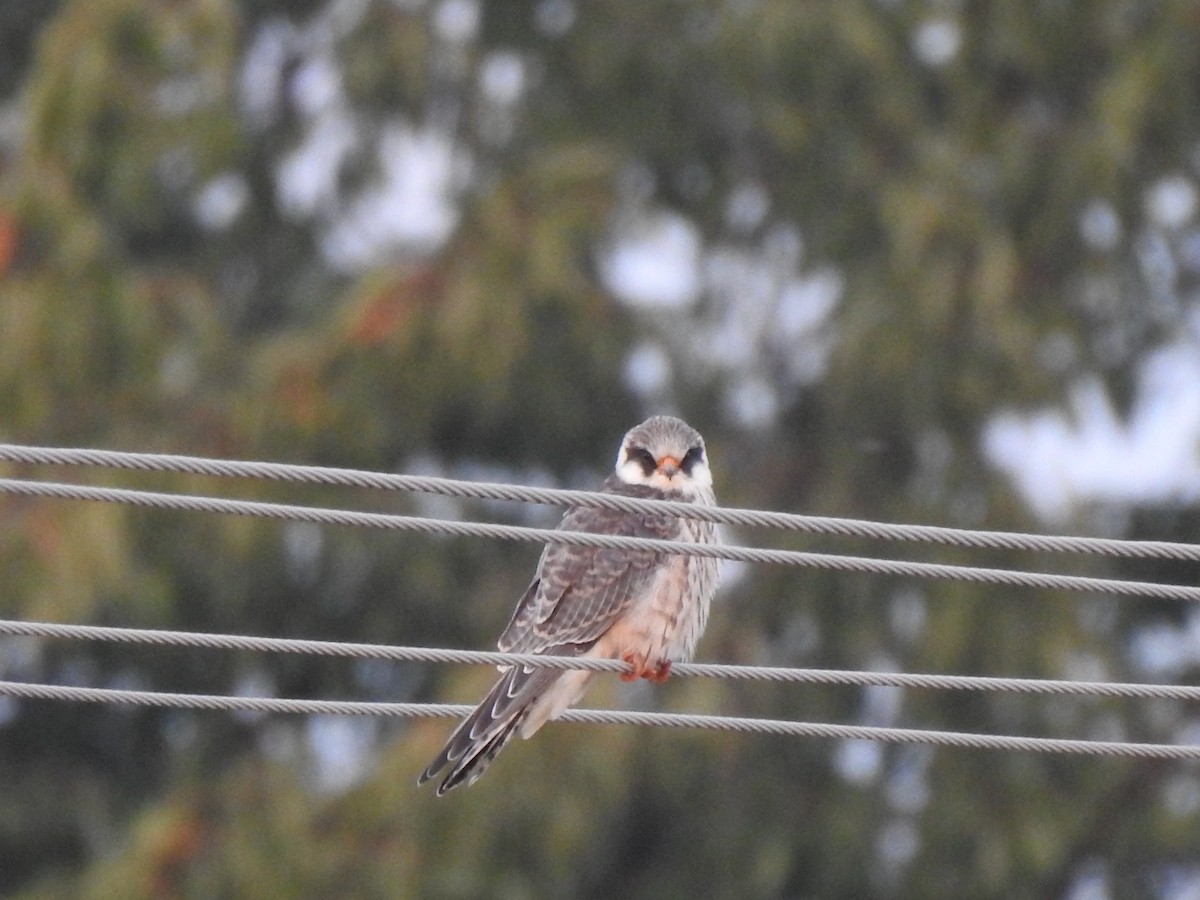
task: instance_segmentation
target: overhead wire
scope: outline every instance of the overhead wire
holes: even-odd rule
[[[1031,737],[828,723],[811,723],[786,720],[625,710],[567,709],[555,719],[559,722],[684,728],[852,740],[864,740],[1005,751],[1200,761],[1200,745],[1190,745]],[[145,706],[165,708],[304,714],[409,717],[461,717],[472,711],[470,706],[454,704],[397,703],[207,695],[36,684],[0,681],[0,696],[34,699]]]
[[[700,519],[723,524],[959,546],[1192,560],[1200,559],[1200,545],[1030,534],[885,523],[622,497],[611,494],[342,469],[97,450],[63,449],[0,444],[0,461],[48,465],[89,466],[425,492],[457,497],[607,508]],[[738,546],[689,543],[490,523],[332,509],[194,495],[0,478],[0,493],[94,501],[318,523],[621,549],[642,549],[731,560],[1133,596],[1151,596],[1190,601],[1200,600],[1200,587]],[[700,728],[1009,750],[1200,760],[1200,746],[1044,738],[637,711],[572,709],[560,716],[562,721]],[[0,620],[0,634],[444,663],[541,666],[623,672],[629,667],[621,661],[401,646]],[[1200,699],[1197,686],[676,663],[671,672],[678,675],[805,683],[1189,700]],[[461,716],[469,707],[447,704],[362,702],[182,694],[0,681],[0,696],[165,707],[295,713],[407,716]]]
[[[1200,601],[1200,586],[1182,585],[936,563],[919,562],[822,553],[667,540],[503,524],[439,519],[428,517],[365,512],[181,494],[1,478],[0,493],[129,504],[135,506],[197,511],[336,525],[423,532],[451,536],[468,536],[626,550],[650,550],[678,555],[697,556],[745,562],[773,564],[908,577],[966,581],[992,584],[1181,600]]]
[[[738,508],[699,506],[691,503],[624,497],[602,492],[549,488],[351,469],[108,450],[41,447],[0,443],[0,461],[46,465],[107,467],[117,469],[183,473],[232,478],[248,478],[431,493],[454,497],[538,503],[547,505],[582,506],[678,516],[724,524],[899,541],[916,541],[969,547],[1048,552],[1069,552],[1131,557],[1200,560],[1200,545],[1179,542],[1127,540],[1080,536],[1066,536],[904,524]]]
[[[632,670],[629,664],[620,660],[366,643],[208,633],[171,630],[0,620],[0,635],[189,647],[427,663],[571,669],[622,674]],[[1137,698],[1200,701],[1200,686],[954,675],[677,662],[670,669],[672,677],[698,677],[811,684],[1027,693],[1041,695],[1076,695],[1116,698]]]

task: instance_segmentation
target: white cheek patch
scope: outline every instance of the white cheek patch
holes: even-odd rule
[[[647,485],[668,492],[679,492],[690,495],[695,489],[711,487],[712,483],[710,470],[703,464],[694,465],[690,476],[680,473],[671,478],[658,471],[652,472],[648,477],[639,463],[634,460],[623,464],[617,470],[618,477],[627,484]]]
[[[622,482],[629,484],[648,485],[666,491],[677,491],[689,494],[693,488],[708,488],[712,486],[712,476],[706,459],[699,459],[691,468],[690,474],[680,472],[670,479],[658,471],[646,474],[641,462],[636,458],[628,458],[623,448],[617,460],[616,473]]]
[[[624,482],[630,484],[646,484],[648,480],[639,462],[631,459],[623,462],[619,464],[616,471],[619,478]]]
[[[706,487],[712,487],[712,479],[711,472],[706,461],[700,461],[692,467],[690,475],[692,481],[697,484]]]

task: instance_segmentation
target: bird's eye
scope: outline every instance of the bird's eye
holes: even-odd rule
[[[700,446],[693,446],[688,450],[683,459],[680,466],[685,473],[690,475],[694,466],[698,463],[702,462],[704,458],[704,449]]]
[[[649,451],[644,448],[638,447],[629,447],[626,451],[627,460],[637,462],[640,466],[647,477],[651,475],[657,467],[657,463],[654,457]]]

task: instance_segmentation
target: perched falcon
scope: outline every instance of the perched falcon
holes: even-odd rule
[[[689,660],[705,625],[717,581],[717,560],[645,550],[619,550],[552,544],[544,549],[534,578],[497,643],[501,651],[625,660],[633,667],[622,679],[664,681],[674,660]],[[437,793],[476,781],[515,732],[528,739],[548,720],[556,717],[580,697],[597,672],[509,666],[479,706],[464,719],[417,782],[423,783],[450,767]],[[600,490],[617,495],[716,504],[702,436],[680,419],[656,415],[630,430],[623,439],[614,472]],[[717,541],[714,524],[669,516],[576,507],[565,514],[559,529],[607,534],[711,543]]]

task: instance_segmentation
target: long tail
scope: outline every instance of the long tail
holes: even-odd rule
[[[452,767],[436,791],[439,796],[460,785],[470,785],[480,777],[491,762],[521,725],[531,706],[562,674],[560,670],[517,666],[508,669],[495,684],[483,700],[456,728],[441,751],[419,777],[418,786],[431,779],[447,766]]]

